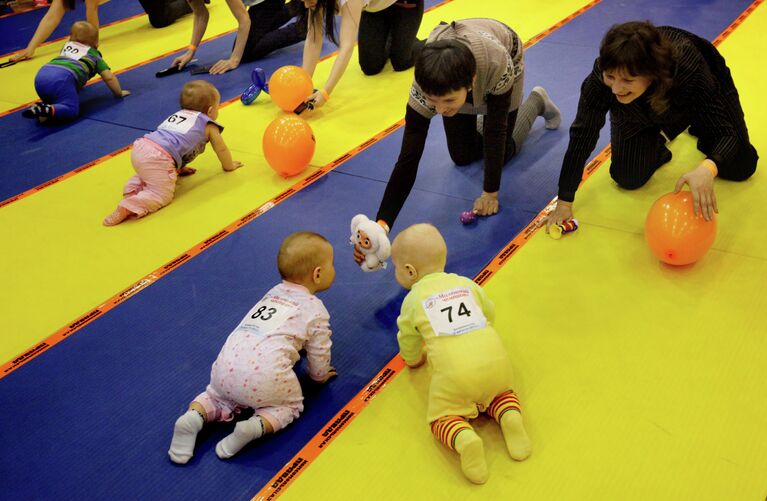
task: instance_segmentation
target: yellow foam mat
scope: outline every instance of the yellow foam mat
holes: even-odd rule
[[[462,477],[457,458],[434,440],[424,419],[429,369],[405,369],[299,478],[285,493],[282,499],[441,499],[590,500],[762,500],[767,492],[767,381],[765,377],[767,305],[765,235],[755,214],[767,194],[767,183],[760,171],[747,183],[716,182],[720,204],[719,235],[712,250],[697,265],[679,270],[658,264],[643,241],[644,217],[652,201],[673,186],[677,176],[701,159],[690,139],[674,142],[674,163],[664,167],[644,189],[630,193],[619,191],[611,181],[605,165],[579,191],[575,209],[583,227],[557,242],[539,233],[485,286],[496,305],[498,327],[511,355],[534,455],[520,464],[508,458],[497,424],[485,418],[476,421],[478,432],[483,438],[491,477],[485,486],[473,486]],[[761,92],[756,75],[766,58],[757,41],[767,25],[767,9],[761,8],[721,46],[735,77],[744,105],[752,139],[758,151],[767,151],[767,120],[755,111],[761,109]]]
[[[5,241],[0,269],[6,291],[11,291],[0,304],[0,314],[6,331],[14,334],[0,339],[0,360],[8,360],[248,212],[258,207],[300,179],[282,180],[270,170],[262,156],[260,142],[265,127],[277,114],[276,107],[265,97],[248,107],[235,103],[222,109],[219,121],[226,126],[224,137],[235,158],[245,162],[247,166],[233,173],[223,173],[210,147],[194,164],[198,174],[180,180],[175,199],[168,207],[137,222],[128,222],[113,228],[102,228],[101,221],[119,201],[123,184],[133,174],[128,152],[0,210],[0,230],[14,237]],[[318,142],[313,165],[325,165],[403,117],[412,72],[386,72],[375,77],[365,77],[356,65],[356,53],[331,101],[309,119]],[[527,19],[519,34],[527,39],[544,30],[583,5],[582,1],[569,0],[555,8],[549,7],[536,14],[535,2],[530,1],[515,9],[515,14]],[[470,0],[457,0],[426,14],[420,34],[425,34],[442,19],[463,18]],[[487,1],[477,16],[503,11],[504,0]],[[325,81],[333,62],[332,58],[318,65],[315,81]],[[309,169],[303,176],[309,176],[315,170]]]
[[[188,45],[191,38],[193,17],[189,15],[183,17],[168,27],[161,29],[151,28],[146,15],[105,27],[100,30],[100,42],[99,49],[114,73],[168,52],[181,49]],[[59,53],[64,42],[55,42],[41,46],[36,50],[34,58],[3,69],[0,75],[0,85],[3,89],[3,99],[0,103],[0,114],[38,99],[34,86],[34,78],[40,68]],[[210,16],[205,36],[205,40],[237,28],[236,21],[231,14],[225,2],[221,1],[208,5]]]

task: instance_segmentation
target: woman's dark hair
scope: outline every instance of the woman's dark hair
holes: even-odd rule
[[[325,37],[336,45],[338,45],[336,34],[335,18],[336,12],[336,0],[318,0],[316,6],[312,9],[307,9],[300,0],[297,6],[299,12],[297,22],[304,26],[308,26],[308,22],[314,27],[322,24],[324,19],[324,25]]]
[[[476,61],[470,49],[464,44],[455,40],[440,40],[425,44],[415,64],[415,80],[425,94],[436,96],[443,96],[451,92],[466,88],[470,88],[476,72]]]
[[[75,0],[63,0],[63,4],[66,11],[71,11],[75,9]]]
[[[599,64],[602,71],[619,70],[625,70],[632,76],[644,76],[652,80],[648,102],[656,113],[662,113],[668,108],[669,100],[668,93],[673,84],[673,77],[676,61],[674,50],[669,41],[649,22],[634,21],[613,26],[609,29],[602,41],[600,48]]]

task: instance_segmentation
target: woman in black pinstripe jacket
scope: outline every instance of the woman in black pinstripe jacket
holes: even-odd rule
[[[711,43],[691,33],[672,27],[656,27],[648,22],[629,22],[612,27],[604,37],[593,70],[583,82],[577,114],[570,130],[570,140],[561,171],[557,206],[547,220],[547,226],[572,218],[572,204],[587,160],[595,146],[607,112],[611,115],[612,164],[610,170],[611,177],[624,189],[635,189],[643,186],[657,169],[671,159],[671,153],[664,144],[686,130],[698,139],[697,148],[707,156],[701,163],[678,180],[675,191],[688,184],[693,195],[695,211],[709,220],[718,210],[712,184],[715,177],[736,181],[748,179],[755,171],[758,155],[750,142],[737,90],[723,58]]]

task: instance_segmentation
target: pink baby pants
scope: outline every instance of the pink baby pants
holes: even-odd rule
[[[131,154],[131,160],[136,174],[126,184],[123,191],[124,198],[118,205],[141,217],[156,211],[170,203],[173,198],[177,176],[174,159],[167,152],[154,142],[145,138],[140,138],[134,142]]]

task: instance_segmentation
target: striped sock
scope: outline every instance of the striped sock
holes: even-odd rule
[[[520,405],[517,397],[513,390],[509,390],[496,396],[488,408],[487,413],[492,417],[500,424],[508,452],[513,459],[521,461],[527,458],[531,453],[531,443],[523,424]]]
[[[472,483],[483,484],[488,480],[488,473],[482,440],[464,418],[456,416],[447,416],[434,421],[431,426],[433,433],[438,440],[459,454],[463,473]]]
[[[454,416],[448,416],[436,420],[432,422],[431,427],[432,432],[437,439],[451,450],[455,450],[455,438],[459,432],[465,429],[472,429],[471,425],[462,417]]]
[[[501,419],[506,412],[512,409],[521,412],[520,404],[518,398],[512,389],[499,394],[498,394],[490,404],[487,410],[487,414],[500,423]]]

